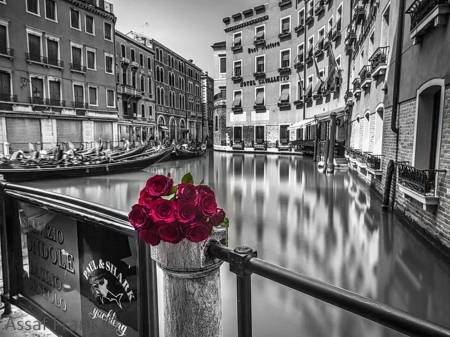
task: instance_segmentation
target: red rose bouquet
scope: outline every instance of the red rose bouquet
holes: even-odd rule
[[[218,207],[213,190],[202,182],[195,186],[191,173],[186,173],[178,185],[174,185],[173,181],[170,176],[156,175],[148,179],[145,186],[140,192],[138,203],[133,205],[128,217],[130,222],[138,232],[140,237],[147,243],[153,246],[158,245],[162,241],[173,243],[177,243],[185,238],[193,242],[199,242],[208,238],[215,226],[228,227],[229,221],[224,210]]]

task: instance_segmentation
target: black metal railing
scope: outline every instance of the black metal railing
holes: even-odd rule
[[[360,70],[359,75],[361,82],[363,82],[368,79],[371,79],[371,67],[370,65],[366,65]]]
[[[411,24],[410,29],[413,30],[429,13],[433,11],[436,6],[441,5],[449,4],[449,0],[417,0],[406,10],[406,14],[409,14],[411,17]]]
[[[314,18],[314,13],[313,8],[311,8],[307,11],[306,18],[306,24],[308,25]]]
[[[70,67],[71,71],[76,71],[85,73],[86,71],[86,66],[84,66],[80,64],[74,63],[70,63]]]
[[[47,99],[46,102],[47,105],[54,106],[64,107],[65,105],[65,101],[63,100]]]
[[[79,102],[75,101],[73,103],[72,101],[72,106],[76,109],[87,109],[88,107],[88,103],[83,102]]]
[[[374,155],[370,153],[366,153],[365,156],[366,157],[365,160],[367,167],[374,170],[380,170],[381,168],[381,161],[383,156],[381,155]]]
[[[294,26],[294,31],[297,33],[301,31],[303,28],[304,30],[304,24],[305,26],[304,22],[303,18],[302,18],[299,23],[295,28]]]
[[[38,54],[26,53],[26,58],[27,62],[45,63],[47,63],[47,57],[42,56]]]
[[[356,93],[354,92],[361,89],[360,87],[360,83],[361,83],[359,78],[355,78],[353,82],[352,81],[353,87],[353,93]]]
[[[252,337],[252,314],[251,295],[252,291],[251,276],[255,274],[279,284],[321,300],[405,334],[412,336],[450,336],[450,329],[414,316],[406,312],[377,301],[304,275],[289,270],[261,259],[257,258],[257,253],[247,246],[238,247],[234,250],[212,241],[208,249],[208,254],[230,264],[230,271],[237,275],[237,307],[238,337]]]
[[[323,38],[317,42],[314,48],[314,55],[317,56],[323,53],[324,42]]]
[[[10,57],[14,57],[14,49],[10,48],[8,48],[0,47],[0,55],[6,55]]]
[[[325,6],[324,1],[325,0],[316,0],[316,2],[314,10],[315,15],[319,15],[324,9]]]
[[[17,100],[17,95],[4,94],[0,93],[0,101],[12,102],[16,102]]]
[[[64,61],[62,60],[50,58],[48,58],[48,62],[47,64],[51,66],[63,68],[64,66]]]
[[[428,195],[435,195],[435,189],[436,177],[438,172],[447,172],[444,170],[428,170],[418,169],[409,165],[401,163],[397,163],[398,171],[398,180],[399,184],[404,186],[416,192],[425,196]]]
[[[45,103],[45,99],[42,97],[29,97],[29,100],[31,104],[40,105],[44,105]]]
[[[389,50],[389,46],[384,46],[386,47],[381,47],[377,48],[373,54],[369,59],[371,63],[371,68],[374,72],[380,65],[386,65],[387,63],[387,58]]]

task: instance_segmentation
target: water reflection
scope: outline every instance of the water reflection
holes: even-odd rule
[[[333,176],[318,172],[310,158],[269,155],[234,154],[209,152],[207,157],[199,160],[175,161],[157,164],[143,171],[119,175],[45,182],[35,182],[29,184],[111,206],[126,211],[135,203],[140,190],[150,175],[170,173],[176,182],[187,172],[191,172],[196,182],[203,180],[215,190],[219,205],[223,206],[230,219],[229,246],[247,245],[257,250],[259,257],[291,269],[392,305],[443,325],[447,324],[450,315],[449,262],[423,242],[421,238],[403,225],[391,214],[382,213],[379,201],[371,195],[366,184],[351,173],[338,171]],[[327,304],[255,276],[253,280],[253,327],[255,336],[304,336],[325,337],[396,336],[400,334]],[[228,271],[228,265],[222,266],[222,287],[225,336],[237,336],[235,276]]]

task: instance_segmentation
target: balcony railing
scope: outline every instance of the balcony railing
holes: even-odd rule
[[[70,63],[70,67],[71,71],[82,72],[82,73],[86,73],[86,66],[80,65],[82,64]]]
[[[322,54],[323,53],[324,45],[324,40],[322,39],[315,45],[314,50],[314,54],[316,57]]]
[[[233,43],[231,49],[231,50],[236,52],[238,51],[242,51],[243,48],[241,42],[237,42],[239,43]]]
[[[325,3],[324,5],[324,0],[316,0],[315,9],[314,7],[314,12],[316,16],[320,15],[321,12],[324,11]]]
[[[26,58],[27,62],[31,63],[32,62],[39,63],[43,63],[43,64],[47,63],[47,57],[41,56],[41,55],[26,53]]]
[[[372,72],[372,76],[374,76],[379,72],[379,68],[385,66],[383,67],[387,67],[387,59],[389,50],[389,46],[385,46],[387,47],[381,47],[377,48],[373,55],[368,59],[371,63]]]
[[[0,101],[12,102],[16,102],[17,100],[17,95],[4,94],[0,93]]]
[[[66,101],[62,100],[46,99],[46,104],[50,106],[64,107],[65,106],[65,102]]]
[[[361,83],[361,87],[366,87],[370,83],[372,79],[371,74],[372,74],[371,67],[370,65],[365,65],[361,70],[359,73],[359,75]]]
[[[88,103],[83,102],[79,102],[75,101],[73,103],[72,101],[72,106],[76,109],[87,109],[88,107]]]
[[[280,8],[291,5],[292,3],[292,1],[290,0],[280,0],[278,4]]]
[[[280,32],[279,36],[278,34],[279,39],[286,39],[291,37],[291,31],[289,30],[285,30],[281,32]]]
[[[50,58],[48,58],[48,65],[50,66],[62,68],[64,67],[64,62],[65,61],[56,59]]]
[[[242,77],[241,70],[235,70],[235,71],[232,75],[231,79],[234,81],[238,81],[242,80]]]
[[[304,29],[305,24],[303,18],[302,18],[299,23],[294,29],[295,32],[297,33]]]
[[[375,155],[368,153],[365,154],[366,158],[366,162],[367,168],[374,170],[379,170],[381,169],[381,165],[382,155]]]
[[[252,107],[256,110],[266,110],[266,106],[263,104],[256,104]]]
[[[303,68],[304,63],[304,59],[303,54],[299,54],[299,56],[298,54],[294,61],[294,67],[297,69],[301,68],[302,66]]]
[[[10,48],[8,48],[0,47],[0,55],[5,56],[6,56],[12,59],[14,56],[14,49]]]
[[[418,26],[424,18],[426,18],[437,6],[442,5],[448,5],[450,1],[446,0],[417,0],[406,10],[406,14],[409,14],[411,17],[411,24],[410,29],[412,30]]]
[[[255,35],[254,42],[253,41],[254,45],[261,45],[265,44],[266,41],[264,36],[260,37],[256,37]]]
[[[365,7],[360,2],[359,4],[355,6],[354,10],[355,20],[358,25],[360,23],[365,16]]]
[[[397,164],[398,170],[398,178],[399,184],[420,194],[424,196],[431,195],[435,195],[435,187],[436,177],[438,172],[447,172],[442,170],[426,170],[418,169],[408,165],[404,164]]]
[[[356,35],[355,28],[352,26],[348,26],[346,32],[345,41],[349,41],[352,42],[356,39]]]
[[[314,15],[312,7],[311,9],[309,9],[306,15],[306,23],[307,25],[314,20]]]
[[[353,82],[352,81],[353,87],[353,94],[356,96],[360,94],[361,90],[361,85],[360,85],[361,83],[359,78],[355,78]]]

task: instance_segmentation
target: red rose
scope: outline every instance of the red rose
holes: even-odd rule
[[[211,217],[211,224],[214,226],[218,226],[223,223],[224,219],[225,221],[226,214],[224,210],[220,208],[217,208],[217,210],[216,214]]]
[[[145,187],[147,192],[150,197],[155,197],[167,195],[170,193],[173,186],[173,180],[170,178],[166,176],[162,175],[155,175],[147,180],[146,187]]]
[[[197,189],[198,194],[212,194],[214,197],[215,195],[214,191],[209,187],[210,186],[205,185],[199,185],[198,184]]]
[[[177,218],[180,223],[187,223],[191,222],[196,218],[197,214],[197,209],[193,201],[187,200],[179,200],[177,206]]]
[[[201,214],[205,216],[206,217],[211,217],[215,215],[217,210],[217,202],[216,202],[214,194],[200,194],[198,198],[198,202],[197,206]]]
[[[128,216],[129,221],[133,226],[136,230],[138,230],[142,228],[150,221],[149,216],[149,209],[145,206],[137,204],[133,205],[131,210]]]
[[[140,195],[138,200],[138,204],[147,206],[148,205],[154,200],[154,198],[150,196],[147,192],[145,188],[140,191]]]
[[[164,224],[158,227],[158,234],[163,241],[171,243],[179,243],[184,237],[184,231],[180,225],[181,224],[175,223],[171,223],[167,224]]]
[[[186,234],[186,238],[192,242],[200,242],[207,239],[209,236],[211,232],[211,227],[209,227],[206,223],[198,221],[191,223],[187,229]]]
[[[198,194],[197,192],[197,188],[195,185],[191,184],[183,183],[179,183],[177,189],[177,196],[179,199],[190,200],[194,202],[195,202],[196,199]]]
[[[170,223],[175,221],[177,205],[173,200],[169,200],[158,198],[149,205],[151,217],[154,222]]]
[[[142,229],[139,231],[139,235],[144,242],[153,246],[155,246],[159,244],[161,240],[160,236],[158,235],[157,228],[152,226],[147,228]]]

